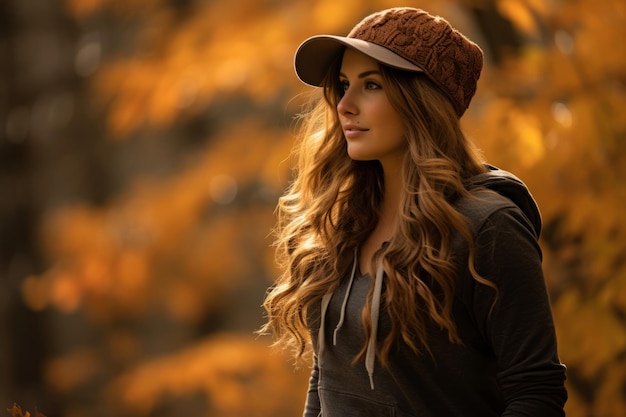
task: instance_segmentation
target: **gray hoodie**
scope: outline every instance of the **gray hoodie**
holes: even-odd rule
[[[458,275],[453,312],[462,344],[451,343],[446,332],[434,324],[428,328],[429,345],[433,354],[416,355],[409,347],[400,342],[390,351],[389,366],[383,367],[376,359],[375,339],[369,340],[365,362],[352,362],[366,341],[360,314],[373,284],[372,320],[373,334],[383,335],[390,330],[389,318],[384,312],[384,273],[380,265],[375,278],[358,273],[355,260],[352,272],[334,293],[326,295],[309,316],[314,355],[314,364],[304,413],[304,417],[385,417],[454,417],[524,416],[541,417],[562,416],[567,394],[564,387],[565,369],[558,358],[554,326],[541,265],[541,251],[537,241],[541,230],[541,218],[535,202],[523,182],[508,172],[489,166],[489,172],[470,179],[477,199],[462,199],[455,207],[469,219],[475,232],[476,266],[479,274],[498,285],[498,303],[490,315],[495,293],[492,289],[475,281],[467,270],[467,247],[460,238],[455,246]]]

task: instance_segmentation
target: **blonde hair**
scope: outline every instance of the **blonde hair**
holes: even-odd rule
[[[417,355],[425,350],[430,352],[426,332],[427,322],[431,320],[447,332],[451,342],[461,343],[452,315],[455,281],[458,273],[453,260],[453,240],[460,234],[469,248],[468,270],[474,279],[486,285],[494,287],[474,270],[472,231],[466,218],[454,208],[454,202],[461,197],[470,197],[465,180],[486,170],[472,143],[462,133],[456,112],[446,97],[424,75],[400,71],[381,65],[385,89],[390,101],[405,122],[407,149],[402,168],[404,190],[401,203],[398,232],[385,248],[384,267],[387,276],[383,304],[391,320],[391,329],[378,348],[384,364],[392,345],[401,338]],[[340,59],[331,68],[326,78],[323,93],[302,115],[299,140],[293,150],[297,160],[293,182],[277,205],[276,258],[283,273],[269,291],[264,302],[268,320],[261,331],[272,331],[277,338],[276,343],[295,348],[297,358],[303,354],[310,339],[307,319],[309,310],[324,294],[335,290],[343,277],[348,275],[354,252],[373,230],[377,223],[377,210],[384,192],[382,169],[378,161],[354,161],[349,158],[336,107],[342,93],[338,75]],[[367,340],[371,332],[370,291],[362,316]],[[354,360],[362,358],[366,351],[365,346]]]

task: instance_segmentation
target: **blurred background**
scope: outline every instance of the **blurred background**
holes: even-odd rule
[[[420,7],[443,16],[483,47],[487,61],[476,96],[462,123],[492,163],[517,174],[529,185],[543,213],[544,265],[555,317],[562,359],[568,366],[569,417],[614,417],[626,415],[626,52],[626,3],[622,0],[464,0],[453,1],[275,0],[1,0],[0,5],[0,416],[15,403],[52,417],[137,416],[283,417],[301,415],[308,372],[305,364],[296,369],[291,359],[268,346],[272,339],[252,334],[263,323],[262,298],[276,274],[271,246],[275,203],[290,179],[289,151],[293,140],[293,119],[310,89],[297,81],[292,69],[293,51],[304,38],[319,33],[344,34],[365,15],[383,8],[401,5]]]

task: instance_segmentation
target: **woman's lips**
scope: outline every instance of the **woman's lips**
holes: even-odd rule
[[[347,139],[353,139],[358,137],[369,130],[370,129],[365,129],[360,127],[356,125],[348,124],[349,125],[344,125],[343,128],[344,134]]]

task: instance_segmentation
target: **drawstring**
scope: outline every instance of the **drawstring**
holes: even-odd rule
[[[366,352],[365,365],[369,376],[371,389],[374,390],[374,383],[373,378],[376,353],[376,345],[378,325],[381,300],[382,286],[384,270],[383,266],[382,255],[378,261],[375,281],[374,286],[374,290],[371,307],[371,333]]]
[[[374,390],[374,383],[373,378],[376,353],[376,344],[380,309],[384,271],[383,264],[383,257],[381,256],[378,261],[371,307],[371,333],[366,350],[365,365],[369,377],[371,389]],[[325,321],[327,309],[333,294],[332,292],[326,294],[322,297],[321,304],[320,326],[318,332],[318,367],[322,368],[323,357],[323,353],[325,346]],[[347,303],[354,280],[357,264],[357,249],[355,249],[354,261],[350,277],[344,297],[341,308],[339,321],[333,333],[333,345],[336,345],[336,341],[338,333],[342,326],[345,318],[345,312],[347,308]]]
[[[337,335],[343,324],[345,317],[345,313],[349,296],[354,279],[357,265],[357,249],[355,248],[354,260],[352,269],[350,277],[341,308],[339,321],[334,331],[333,336],[333,345],[336,346]]]
[[[321,367],[323,361],[322,356],[325,346],[325,318],[327,309],[333,294],[332,292],[324,294],[321,303],[320,325],[318,333],[318,367]],[[343,325],[348,298],[350,293],[356,271],[357,263],[357,248],[355,248],[353,265],[347,289],[344,298],[341,309],[339,322],[336,327],[333,334],[333,345],[336,346],[336,339],[338,332]]]

